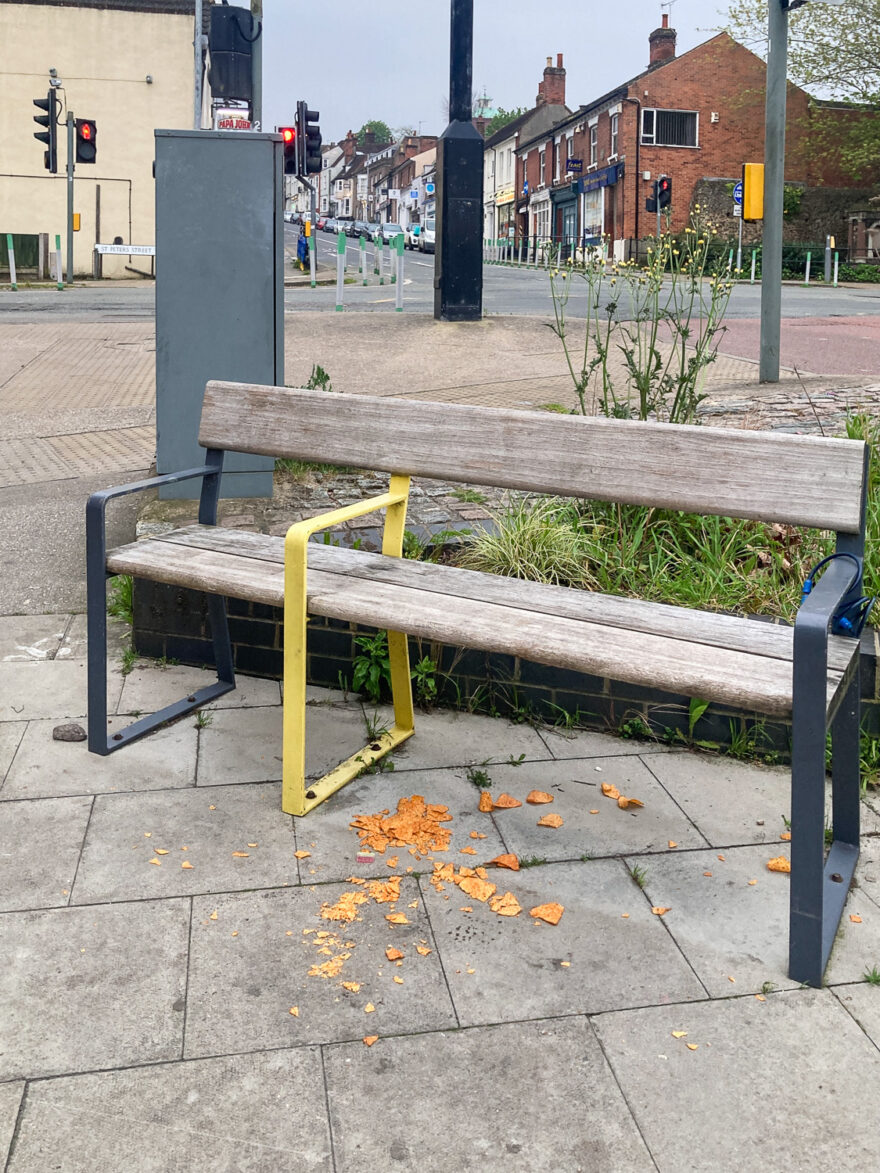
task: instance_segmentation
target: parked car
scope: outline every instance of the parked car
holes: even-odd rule
[[[370,235],[370,226],[367,222],[360,220],[354,220],[350,228],[349,233],[353,237],[357,238]]]
[[[283,212],[283,218],[286,223],[295,223],[295,214],[292,210],[288,210]]]
[[[381,226],[382,237],[385,242],[392,243],[395,237],[404,233],[404,229],[400,224],[394,223],[383,223]]]
[[[380,233],[382,225],[377,222],[367,222],[367,231],[371,239]]]
[[[419,236],[419,251],[435,253],[435,218],[430,218],[425,221]]]
[[[350,230],[353,220],[348,217],[341,217],[337,219],[337,232],[347,235],[350,235]]]
[[[328,217],[325,223],[324,230],[329,233],[336,233],[338,230],[338,221],[333,217]]]
[[[319,230],[324,230],[327,222],[327,216],[320,216],[316,222],[316,228]]]
[[[408,226],[405,231],[405,247],[414,250],[419,247],[419,239],[421,226],[417,224],[413,224]]]

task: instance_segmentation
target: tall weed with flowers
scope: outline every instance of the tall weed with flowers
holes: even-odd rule
[[[550,278],[555,320],[549,327],[561,340],[581,414],[593,414],[594,404],[604,416],[681,423],[698,423],[697,409],[705,396],[701,390],[706,368],[715,360],[735,274],[713,246],[718,230],[700,218],[698,205],[681,239],[667,231],[649,244],[646,263],[616,262],[609,269],[601,256],[587,256],[583,266],[552,264]],[[586,310],[582,337],[570,304],[578,279],[586,288]],[[622,359],[623,380],[614,357],[618,352]]]

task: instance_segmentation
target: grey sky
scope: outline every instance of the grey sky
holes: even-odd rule
[[[385,120],[392,128],[409,124],[425,133],[439,133],[445,125],[442,102],[448,92],[449,2],[420,0],[408,7],[385,0],[364,4],[343,0],[324,5],[300,3],[296,0],[264,0],[264,122],[267,128],[292,122],[296,99],[303,98],[320,111],[324,141],[335,140],[373,118]],[[562,52],[567,73],[567,102],[571,109],[588,102],[641,71],[648,63],[648,34],[661,23],[660,0],[548,0],[537,4],[521,0],[474,0],[474,88],[481,93],[484,87],[497,107],[532,106],[547,57]],[[677,30],[679,54],[708,38],[723,20],[724,0],[674,0],[670,24]]]

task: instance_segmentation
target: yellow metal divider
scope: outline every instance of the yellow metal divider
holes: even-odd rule
[[[292,525],[285,536],[284,668],[282,798],[284,813],[303,816],[414,733],[414,719],[406,633],[387,631],[394,716],[394,725],[320,779],[306,785],[305,766],[307,598],[307,549],[311,535],[345,521],[382,509],[387,510],[383,535],[382,554],[401,557],[410,477],[391,475],[388,493]]]

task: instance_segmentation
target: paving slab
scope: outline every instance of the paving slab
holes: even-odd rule
[[[246,786],[161,791],[99,796],[95,802],[71,903],[81,904],[271,887],[299,883],[292,816],[282,814],[280,784],[263,783]]]
[[[609,758],[571,759],[542,763],[526,763],[517,767],[489,767],[492,795],[506,792],[523,803],[522,807],[498,811],[493,816],[509,850],[521,857],[537,856],[549,861],[616,855],[631,851],[646,852],[667,851],[670,839],[682,849],[706,846],[706,842],[638,757],[619,756]],[[615,799],[602,795],[601,784],[614,785],[622,795],[644,802],[644,808],[621,809]],[[524,801],[533,788],[554,795],[552,804],[531,805]],[[564,821],[560,828],[538,826],[538,820],[549,813],[559,815]]]
[[[91,797],[12,801],[5,805],[0,823],[0,911],[61,907],[68,903],[92,806]]]
[[[515,872],[493,871],[491,877],[499,892],[512,891],[523,910],[517,917],[502,917],[450,884],[440,893],[425,879],[420,882],[455,1008],[462,1025],[476,1025],[542,1016],[563,1015],[705,997],[705,992],[658,917],[652,916],[649,906],[620,861],[606,860],[581,863],[548,864]],[[530,918],[529,909],[548,902],[560,903],[566,909],[556,926]]]
[[[787,977],[788,959],[789,875],[766,870],[767,858],[791,855],[787,845],[753,846],[654,857],[647,865],[645,893],[653,906],[669,907],[663,923],[714,998],[760,991],[766,981],[783,988],[798,985]],[[867,955],[880,956],[880,911],[856,888],[849,894],[842,925],[825,975],[828,983],[858,981],[864,971]],[[850,915],[862,916],[862,923],[850,923]],[[645,864],[633,857],[627,862]]]
[[[403,769],[418,769],[462,766],[489,761],[500,762],[525,754],[526,760],[544,760],[551,756],[542,738],[536,730],[526,725],[515,724],[506,720],[479,715],[437,710],[429,714],[415,713],[415,734],[393,754],[396,767]],[[390,708],[383,706],[378,711],[382,722],[391,723],[393,716]],[[365,707],[369,715],[373,712],[370,706]]]
[[[64,742],[52,740],[52,731],[60,720],[29,722],[5,783],[0,790],[0,800],[30,797],[48,797],[132,790],[164,789],[194,786],[195,780],[198,735],[192,716],[104,756],[89,753],[86,742]],[[109,718],[109,731],[129,723],[131,718]],[[83,718],[77,718],[84,729],[87,725]]]
[[[117,712],[123,713],[151,713],[186,696],[190,692],[217,682],[217,677],[215,672],[179,665],[159,666],[154,660],[138,661],[125,678]],[[235,689],[203,707],[213,709],[239,708],[246,706],[279,705],[280,689],[278,681],[238,675]]]
[[[790,796],[791,774],[787,767],[764,766],[711,755],[686,751],[663,756],[651,756],[647,766],[712,845],[721,847],[750,843],[775,843],[786,830],[791,808]],[[880,833],[880,815],[862,802],[862,831]],[[831,789],[829,780],[826,801],[826,818],[830,826],[831,808]]]
[[[557,759],[662,754],[672,752],[671,748],[663,743],[640,739],[627,739],[608,734],[585,730],[564,731],[559,729],[542,727],[541,735],[550,750],[553,757]]]
[[[5,722],[0,724],[0,791],[2,791],[3,784],[21,741],[27,727],[27,722]]]
[[[862,981],[858,983],[835,986],[833,992],[840,1002],[874,1044],[880,1049],[880,985]],[[880,956],[875,967],[880,973]]]
[[[153,1173],[295,1173],[333,1170],[319,1049],[302,1047],[295,1050],[169,1064],[32,1082],[8,1173],[80,1173],[87,1170],[122,1170]]]
[[[0,615],[0,662],[26,661],[40,661],[54,658],[62,644],[67,629],[70,623],[70,616],[66,614],[51,614],[47,615]]]
[[[178,1058],[182,1044],[189,901],[170,900],[77,909],[8,913],[0,916],[0,1025],[0,1080],[68,1073]]]
[[[304,818],[296,820],[297,847],[311,852],[310,858],[300,860],[300,876],[305,883],[341,880],[351,875],[385,877],[389,874],[405,874],[406,870],[432,872],[432,858],[442,862],[452,860],[459,864],[482,863],[504,852],[506,846],[491,817],[478,811],[479,792],[466,778],[463,771],[429,770],[402,770],[362,776],[348,784]],[[359,836],[350,825],[354,816],[396,810],[400,798],[421,795],[428,803],[446,805],[453,819],[442,826],[451,831],[449,848],[422,855],[404,848],[387,848],[384,853],[375,852],[373,862],[357,863]],[[484,839],[471,839],[472,830],[484,835]],[[387,860],[398,859],[396,868],[389,869]]]
[[[55,658],[60,660],[69,659],[85,659],[87,652],[87,618],[85,614],[76,614],[71,617],[70,624]],[[107,617],[107,647],[108,661],[115,666],[119,663],[123,650],[131,647],[132,628],[130,624],[112,616]]]
[[[282,709],[278,705],[255,708],[218,710],[212,713],[210,725],[201,730],[197,783],[200,787],[281,779],[282,770]],[[306,726],[306,775],[311,778],[320,776],[363,747],[368,738],[362,711],[358,708],[316,705],[307,707]]]
[[[86,663],[82,661],[55,661],[6,662],[0,663],[0,722],[52,718],[61,719],[86,717],[87,710]],[[109,712],[115,712],[122,686],[122,675],[117,669],[108,673],[107,702]]]
[[[864,1092],[880,1082],[880,1054],[829,991],[800,990],[773,994],[761,1002],[752,997],[602,1015],[593,1020],[602,1047],[644,1139],[661,1173],[737,1169],[739,1173],[784,1173],[798,1169],[833,1170],[837,1173],[860,1173],[880,1166],[880,1099]],[[672,1038],[672,1031],[686,1031],[686,1037]]]
[[[579,1017],[476,1028],[413,1038],[381,1038],[369,1049],[358,1043],[327,1047],[325,1067],[337,1172],[342,1173],[385,1167],[439,1173],[444,1170],[521,1171],[525,1173],[590,1173],[594,1170],[613,1170],[617,1173],[656,1170],[587,1021]],[[365,1112],[364,1091],[369,1088],[369,1110]]]
[[[13,1136],[20,1106],[25,1087],[24,1081],[13,1082],[0,1084],[0,1159],[5,1169],[10,1146]]]
[[[194,899],[187,1005],[186,1058],[306,1043],[359,1040],[366,1034],[429,1031],[457,1026],[416,880],[404,879],[397,905],[368,901],[358,908],[358,918],[349,924],[320,918],[321,905],[334,903],[354,885],[324,885]],[[349,953],[335,977],[308,976],[309,968]],[[396,946],[407,957],[401,968],[386,959],[385,948]],[[384,918],[395,909],[407,917],[406,925],[391,925]],[[431,951],[427,956],[417,955],[416,948],[423,940]],[[359,983],[359,989],[345,990],[342,981]],[[331,934],[318,940],[318,931]],[[295,1005],[299,1016],[289,1013]]]
[[[863,835],[860,844],[860,857],[856,868],[855,879],[861,891],[872,900],[875,905],[880,905],[880,838],[876,837]]]

